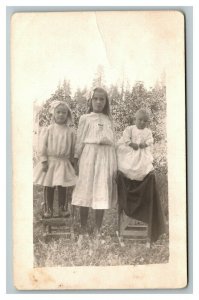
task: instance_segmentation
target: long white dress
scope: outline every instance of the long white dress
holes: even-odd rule
[[[39,185],[52,187],[55,186],[61,186],[66,187],[75,185],[76,181],[76,177],[74,169],[71,162],[74,158],[75,134],[72,128],[64,124],[60,125],[55,123],[48,127],[44,127],[41,132],[39,140],[39,151],[40,161],[36,166],[34,170],[34,183]],[[48,161],[48,168],[47,172],[42,171],[42,161]]]
[[[75,157],[79,158],[79,176],[72,197],[72,204],[78,206],[91,207],[94,209],[108,209],[115,206],[117,199],[117,188],[116,184],[117,164],[113,129],[112,124],[108,116],[102,113],[98,113],[90,112],[92,113],[81,116],[79,123],[77,135],[77,140],[75,150]]]
[[[128,179],[142,181],[147,174],[153,170],[153,164],[152,166],[153,158],[151,152],[151,147],[153,143],[153,138],[151,130],[147,128],[142,129],[138,129],[136,125],[131,125],[133,126],[129,126],[124,130],[122,138],[119,141],[117,147],[117,152],[118,168]],[[142,143],[146,143],[148,147],[141,149],[139,147],[137,151],[128,145],[133,142],[138,144]]]

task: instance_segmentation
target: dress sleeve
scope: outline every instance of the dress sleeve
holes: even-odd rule
[[[153,145],[154,141],[151,130],[149,128],[148,133],[146,137],[145,144],[146,142],[147,146],[149,146]]]
[[[106,118],[105,126],[104,125],[102,130],[100,130],[96,131],[96,133],[99,144],[115,146],[115,134],[113,125],[112,120],[108,119],[108,122]],[[105,117],[107,118],[109,117]]]
[[[80,117],[79,123],[77,131],[77,135],[75,148],[74,155],[75,158],[79,158],[82,152],[84,145],[84,141],[86,134],[87,130],[86,121],[86,116],[84,115]]]
[[[74,161],[75,149],[76,139],[76,135],[74,130],[72,130],[71,135],[71,148],[70,155],[70,159],[73,164]]]
[[[113,144],[116,148],[116,134],[115,127],[113,121],[111,121],[111,127],[113,134]]]
[[[43,162],[48,160],[47,155],[48,138],[49,131],[47,127],[43,127],[40,133],[39,140],[39,151],[40,161]]]
[[[123,133],[123,139],[126,145],[128,145],[132,142],[131,137],[131,127],[130,126],[126,128]]]

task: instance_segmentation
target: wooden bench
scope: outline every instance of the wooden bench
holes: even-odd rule
[[[43,226],[43,232],[44,230],[43,236],[45,239],[46,240],[49,238],[56,238],[63,237],[69,240],[73,238],[74,238],[73,221],[71,217],[71,216],[66,217],[62,217],[54,216],[56,217],[48,218],[43,218],[41,219]]]
[[[137,220],[129,217],[123,211],[119,213],[118,220],[118,233],[117,233],[121,246],[125,246],[124,245],[125,240],[136,241],[141,241],[146,242],[147,249],[148,248],[150,248],[150,241],[148,237],[148,228],[147,224]]]

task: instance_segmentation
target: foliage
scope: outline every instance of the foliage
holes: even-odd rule
[[[56,90],[51,96],[49,99],[47,99],[43,105],[38,113],[39,117],[38,115],[39,126],[48,126],[50,123],[51,119],[51,115],[49,111],[51,103],[54,101],[58,100],[61,101],[66,101],[70,106],[71,102],[71,95],[70,82],[65,80],[64,79],[63,85],[59,84]]]
[[[106,88],[105,83],[103,67],[99,66],[97,71],[93,80],[93,89],[97,85],[107,89],[111,105],[113,120],[117,138],[120,138],[121,135],[126,126],[133,124],[136,111],[142,107],[147,109],[150,115],[149,126],[152,130],[155,143],[158,143],[158,151],[154,151],[154,165],[155,169],[166,174],[167,172],[166,143],[166,89],[164,81],[158,82],[152,87],[148,91],[143,82],[137,81],[131,89],[129,82],[124,86],[124,84],[118,85],[112,85]],[[90,98],[89,92],[86,87],[83,89],[78,88],[71,96],[71,92],[70,81],[64,80],[62,84],[60,82],[57,88],[50,98],[46,100],[37,113],[36,117],[39,124],[39,128],[50,125],[51,117],[49,111],[50,105],[54,100],[66,101],[72,110],[75,130],[77,128],[79,119],[81,115],[87,113],[87,107],[89,96]]]
[[[138,81],[134,85],[131,90],[130,86],[124,90],[124,87],[119,88],[115,85],[106,88],[108,92],[112,110],[112,115],[116,130],[119,133],[123,131],[125,127],[133,123],[135,114],[138,109],[142,107],[146,108],[150,113],[150,121],[149,125],[153,132],[155,141],[166,140],[166,87],[162,84],[158,84],[154,87],[147,90],[145,87],[143,82]],[[77,90],[72,98],[70,88],[70,82],[64,80],[63,84],[58,86],[56,91],[47,99],[39,112],[39,126],[49,126],[51,115],[50,117],[49,109],[51,102],[55,100],[66,101],[69,105],[73,113],[75,127],[77,127],[80,116],[87,111],[88,92],[86,88]],[[101,73],[98,73],[99,78],[94,80],[94,86],[97,82],[100,85],[104,86]]]
[[[95,75],[94,74],[94,78],[92,84],[92,89],[96,88],[97,87],[101,87],[106,89],[105,80],[104,68],[103,65],[99,65],[97,69],[97,71]]]

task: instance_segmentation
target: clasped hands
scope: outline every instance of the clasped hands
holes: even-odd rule
[[[42,164],[42,170],[43,172],[47,172],[48,168],[48,161],[43,161]]]
[[[146,148],[147,146],[147,144],[145,143],[141,143],[139,144],[135,143],[131,143],[128,145],[134,149],[134,150],[138,150],[139,148],[142,149]]]

